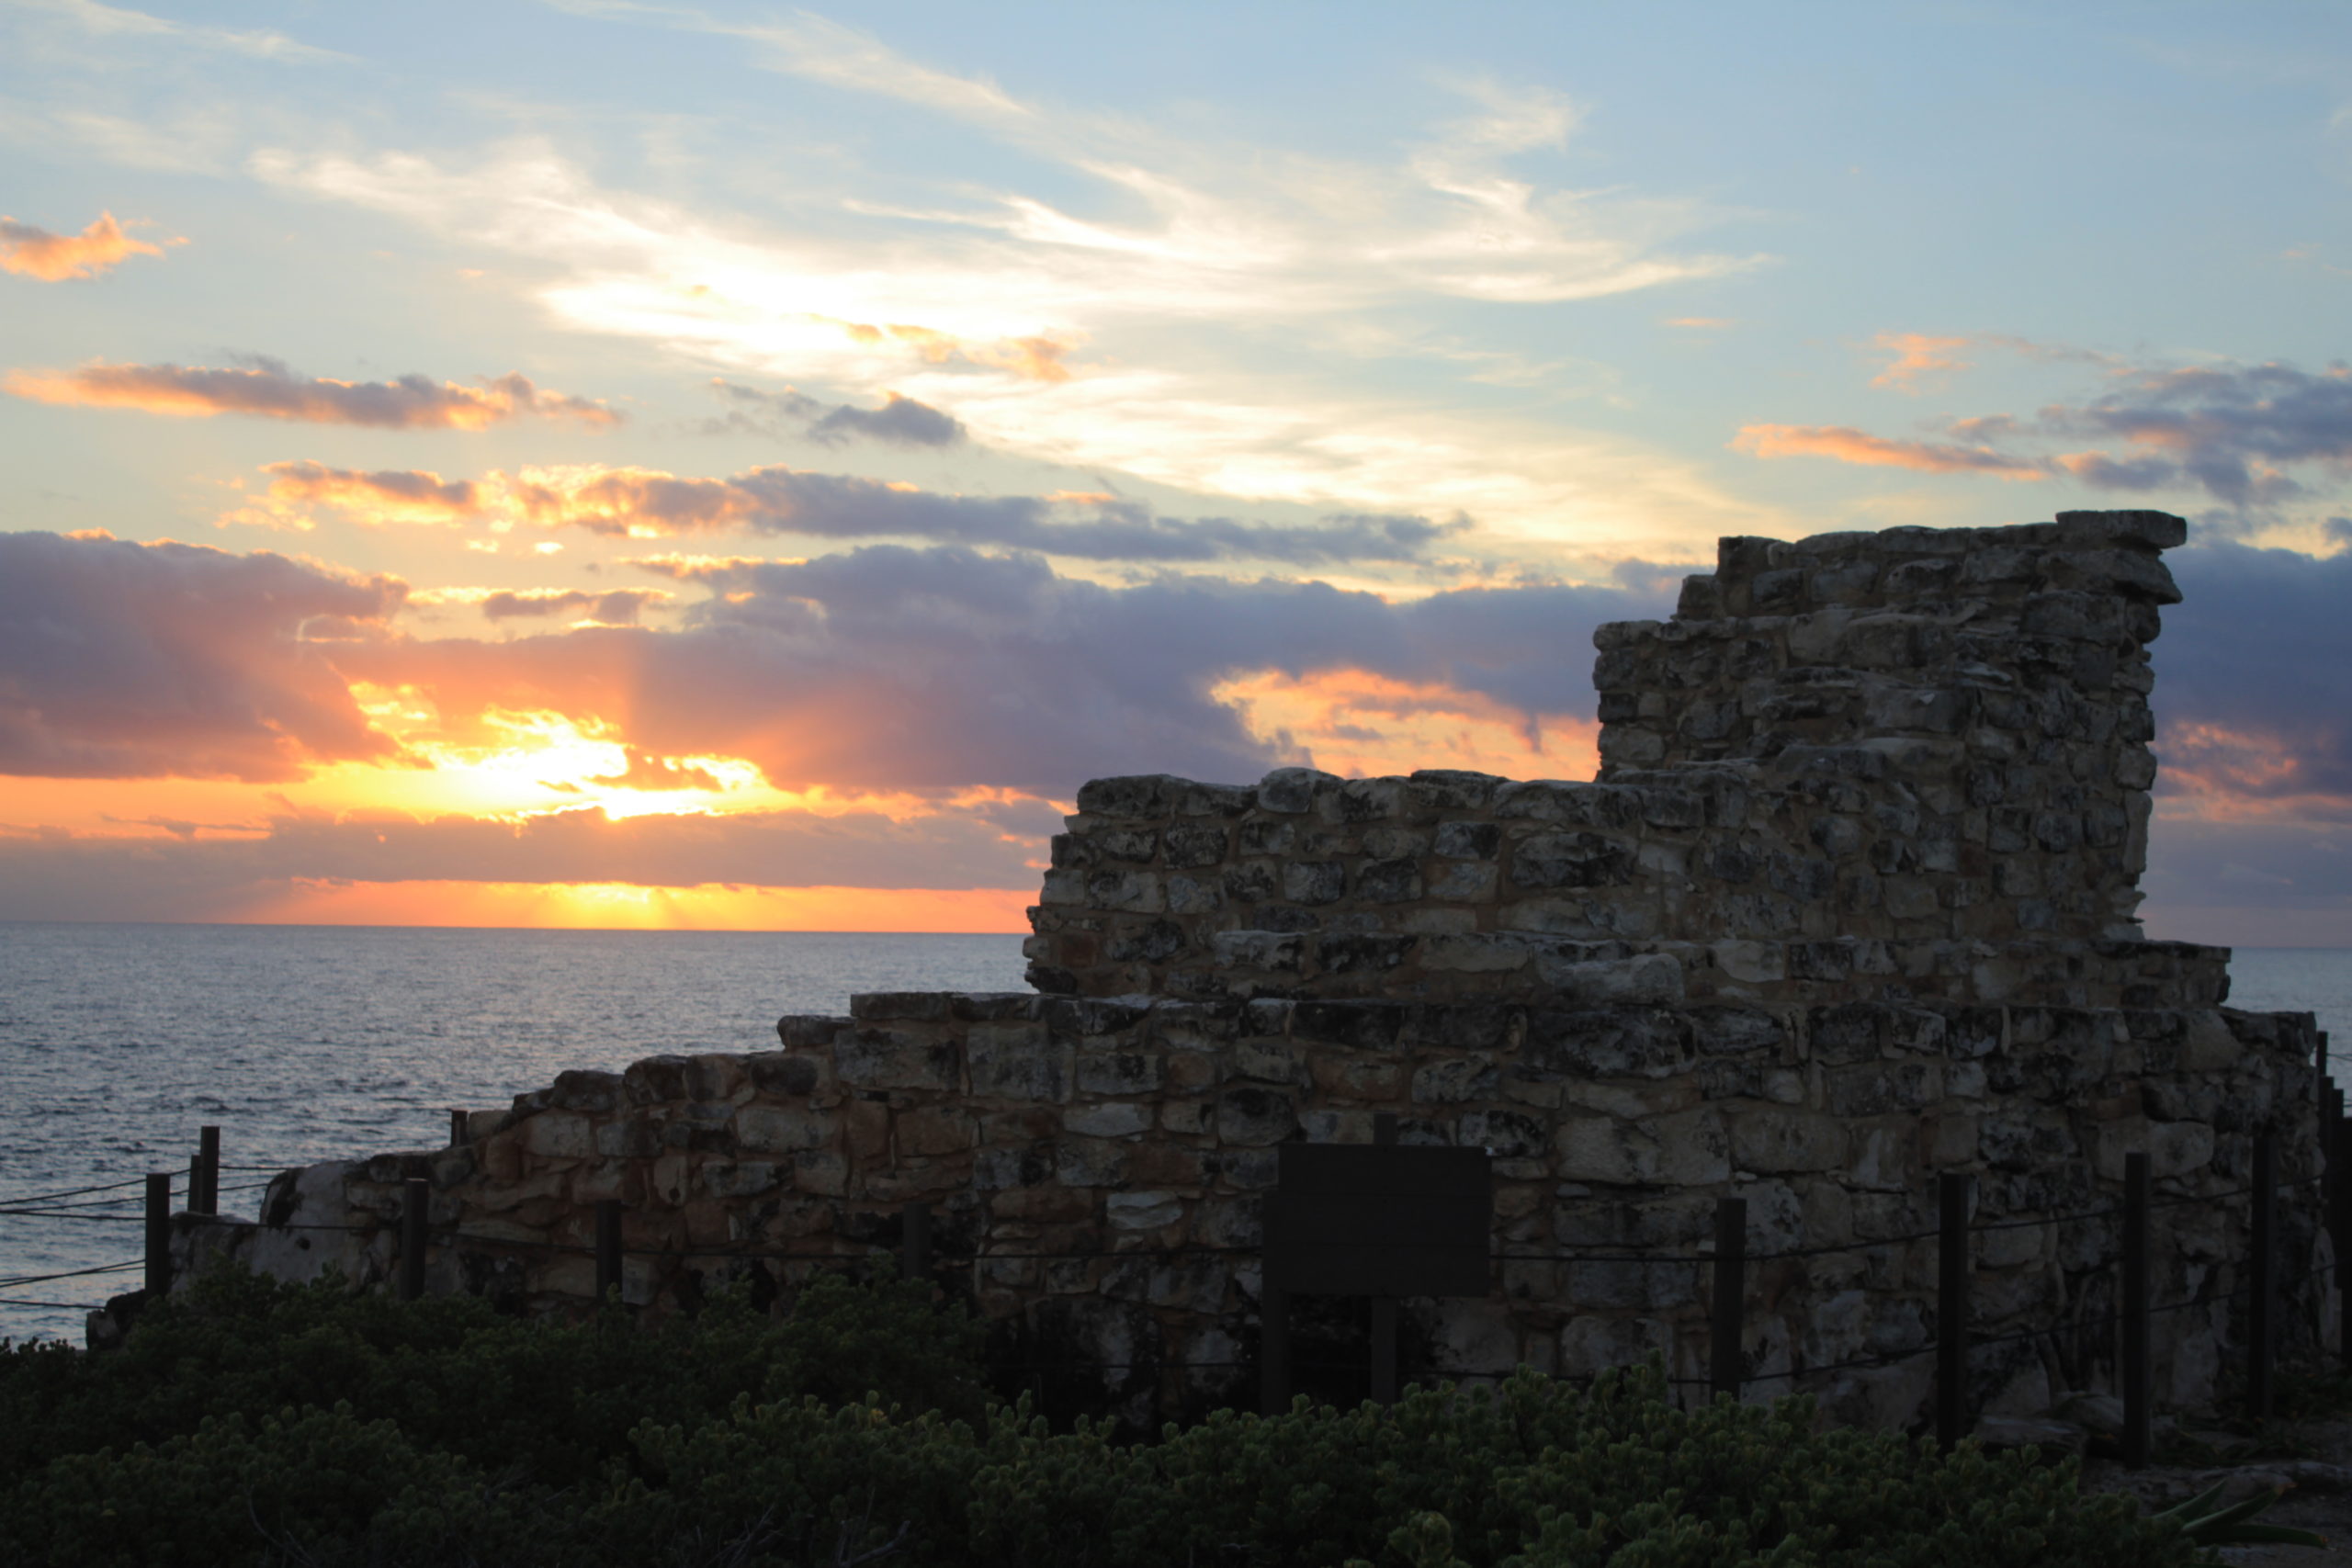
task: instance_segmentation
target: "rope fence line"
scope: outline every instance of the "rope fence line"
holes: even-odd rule
[[[13,1288],[24,1285],[51,1282],[58,1280],[85,1277],[141,1268],[146,1261],[142,1258],[75,1269],[42,1274],[13,1276],[0,1279],[0,1288]]]
[[[1667,1381],[1736,1396],[1747,1386],[1895,1366],[1936,1355],[1939,1437],[1956,1442],[1967,1359],[1973,1351],[2062,1336],[2104,1335],[2120,1326],[2127,1426],[2145,1427],[2147,1324],[2153,1317],[2247,1300],[2250,1396],[2256,1416],[2267,1415],[2279,1292],[2336,1269],[2333,1263],[2278,1277],[2278,1195],[2334,1181],[2327,1228],[2340,1256],[2352,1252],[2352,1173],[2343,1170],[2352,1140],[2342,1095],[2327,1085],[2321,1143],[2335,1169],[2280,1180],[2275,1132],[2255,1136],[2252,1182],[2217,1192],[2154,1194],[2148,1154],[2127,1155],[2124,1202],[2071,1212],[1974,1220],[1976,1178],[1951,1172],[1939,1178],[1936,1228],[1751,1254],[1746,1249],[1746,1199],[1719,1199],[1713,1250],[1484,1250],[1491,1263],[1704,1265],[1713,1272],[1711,1376]],[[932,1252],[928,1203],[900,1205],[899,1235],[832,1239],[821,1253],[741,1240],[707,1246],[622,1246],[620,1204],[596,1203],[594,1246],[427,1225],[428,1180],[403,1178],[401,1208],[361,1223],[287,1222],[269,1229],[389,1238],[394,1243],[398,1293],[408,1299],[423,1294],[427,1247],[487,1248],[594,1258],[599,1295],[620,1286],[623,1258],[847,1266],[881,1260],[896,1250],[910,1275],[1015,1263],[1113,1263],[1192,1258],[1264,1257],[1266,1247],[1213,1245]],[[1939,1244],[1938,1338],[1908,1349],[1771,1372],[1748,1372],[1743,1363],[1747,1266],[1928,1243]],[[1968,1332],[1967,1295],[1976,1265],[1969,1239],[1979,1235],[2121,1220],[2121,1307],[2092,1317],[1988,1336]],[[146,1225],[147,1257],[81,1269],[0,1278],[0,1292],[146,1268],[151,1291],[169,1288],[173,1175],[155,1174],[0,1201],[0,1219]],[[2248,1198],[2253,1258],[2238,1259],[2235,1288],[2163,1304],[2146,1304],[2148,1222],[2154,1211],[2215,1205]],[[300,1167],[228,1164],[220,1159],[219,1128],[206,1127],[200,1153],[188,1168],[187,1217],[246,1226],[258,1222],[220,1216],[222,1170],[268,1175],[224,1189],[233,1194],[273,1189]],[[1375,1301],[1374,1395],[1392,1398],[1396,1388],[1394,1305],[1385,1330]],[[1227,1367],[1246,1363],[1104,1363],[1094,1371]],[[0,1304],[69,1310],[73,1303],[0,1294]],[[2346,1291],[2344,1348],[2352,1360],[2352,1291]],[[134,1202],[144,1202],[144,1213],[97,1213]],[[1267,1300],[1312,1284],[1274,1289],[1271,1262]],[[1499,1375],[1456,1370],[1458,1377]]]

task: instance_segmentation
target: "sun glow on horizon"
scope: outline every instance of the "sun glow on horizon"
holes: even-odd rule
[[[1013,933],[1027,931],[1025,910],[1035,895],[1027,889],[890,889],[835,886],[771,887],[707,884],[675,887],[609,883],[537,884],[448,882],[360,883],[300,878],[219,918],[220,923],[664,931],[766,931]]]

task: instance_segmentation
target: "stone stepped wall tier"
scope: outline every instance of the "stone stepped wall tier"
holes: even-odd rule
[[[2284,1180],[2315,1173],[2309,1015],[1854,1003],[1800,1008],[1060,998],[915,994],[859,997],[851,1018],[786,1018],[776,1054],[650,1058],[620,1074],[578,1072],[472,1121],[460,1146],[288,1172],[268,1190],[260,1224],[205,1226],[195,1239],[296,1277],[334,1266],[379,1287],[391,1274],[402,1179],[432,1180],[432,1225],[467,1237],[430,1251],[429,1288],[492,1293],[534,1310],[579,1309],[592,1293],[593,1204],[625,1204],[625,1299],[654,1312],[688,1308],[722,1279],[786,1292],[810,1269],[894,1244],[906,1201],[930,1201],[943,1278],[1000,1326],[999,1348],[1095,1378],[1104,1404],[1139,1422],[1252,1393],[1262,1206],[1283,1141],[1370,1142],[1376,1111],[1398,1113],[1403,1143],[1483,1145],[1494,1154],[1498,1254],[1708,1250],[1716,1197],[1748,1199],[1752,1251],[1855,1247],[1750,1268],[1749,1367],[1762,1377],[1921,1345],[1934,1333],[1935,1244],[1864,1245],[1935,1228],[1934,1174],[1978,1172],[1980,1222],[2108,1208],[2117,1200],[2125,1154],[2151,1151],[2161,1197],[2230,1193],[2246,1185],[2255,1133],[2279,1131]],[[1663,1349],[1680,1376],[1704,1376],[1706,1269],[1692,1262],[1499,1261],[1492,1299],[1408,1303],[1410,1357],[1419,1374],[1482,1373],[1521,1363],[1573,1375]],[[2119,1241],[2112,1219],[1989,1232],[1976,1240],[1976,1328],[1987,1338],[2095,1319],[2113,1309]],[[2235,1292],[2248,1247],[2244,1195],[2158,1209],[2153,1258],[2160,1303]],[[2114,1339],[2100,1329],[1984,1348],[1971,1363],[1979,1406],[1995,1414],[2039,1411],[2053,1388],[2106,1386]],[[2243,1327],[2227,1303],[2155,1318],[2159,1397],[2177,1405],[2204,1399]],[[1927,1409],[1931,1358],[1815,1380],[1834,1415],[1880,1425],[1911,1425]],[[2290,1262],[2288,1348],[2315,1348],[2328,1285]],[[2285,1257],[2326,1263],[2315,1188],[2283,1193]],[[694,1256],[744,1247],[793,1253],[791,1265]]]
[[[1793,543],[1726,538],[1716,574],[1689,579],[1674,619],[1607,625],[1597,632],[1602,771],[1596,782],[1515,781],[1450,771],[1359,780],[1288,768],[1240,787],[1153,776],[1099,779],[1081,789],[1033,917],[1031,982],[1045,991],[1082,995],[1493,998],[1599,1002],[1707,999],[1806,1003],[1862,996],[2075,1006],[2211,1006],[2226,998],[2226,951],[2143,941],[2135,919],[2153,776],[2147,649],[2176,591],[2159,556],[2186,528],[2167,513],[2075,513],[2030,527],[1829,535]]]

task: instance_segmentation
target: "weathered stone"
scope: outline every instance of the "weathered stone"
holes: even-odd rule
[[[1773,1109],[1746,1111],[1730,1118],[1732,1158],[1740,1168],[1759,1173],[1830,1170],[1838,1168],[1846,1158],[1848,1140],[1846,1123],[1836,1118]]]
[[[1296,1123],[1295,1102],[1289,1094],[1255,1085],[1239,1085],[1227,1090],[1219,1097],[1216,1119],[1216,1136],[1223,1144],[1247,1145],[1272,1145],[1288,1136]]]
[[[1063,1124],[1070,1132],[1095,1137],[1118,1137],[1147,1131],[1154,1122],[1153,1107],[1136,1101],[1113,1101],[1086,1107],[1074,1107],[1064,1113]]]
[[[752,1105],[737,1111],[734,1118],[735,1142],[743,1150],[763,1153],[780,1153],[823,1147],[832,1143],[839,1130],[839,1120],[830,1112],[776,1106]]]

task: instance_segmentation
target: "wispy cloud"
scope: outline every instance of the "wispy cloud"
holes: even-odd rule
[[[76,234],[59,234],[0,215],[0,270],[49,281],[96,277],[133,254],[162,256],[162,248],[128,235],[110,212],[106,212]]]
[[[968,434],[961,423],[941,410],[892,391],[879,409],[865,409],[850,404],[831,404],[791,389],[774,393],[714,377],[709,389],[729,404],[726,414],[702,422],[699,427],[707,434],[796,434],[826,446],[839,446],[859,438],[896,446],[940,448],[961,444]]]
[[[53,17],[89,36],[113,41],[147,39],[168,43],[171,47],[214,50],[291,64],[345,61],[351,57],[301,42],[273,29],[244,30],[176,21],[134,10],[100,4],[96,0],[11,0],[18,9]]]
[[[365,524],[484,521],[500,527],[573,528],[635,539],[743,532],[836,540],[898,538],[1025,550],[1076,558],[1157,563],[1254,560],[1306,564],[1415,560],[1473,530],[1467,518],[1433,521],[1418,515],[1336,513],[1308,525],[1283,525],[1216,517],[1173,518],[1113,494],[964,495],[861,477],[770,466],[723,478],[684,476],[650,468],[590,465],[535,468],[455,482],[423,469],[361,473],[298,461],[267,466],[274,478],[263,513],[232,513],[232,520],[303,527],[308,506],[328,507]]]
[[[2312,494],[2316,486],[2338,487],[2352,467],[2352,368],[2338,364],[2312,373],[2281,362],[2179,367],[2123,365],[2098,356],[2109,365],[2105,389],[2091,396],[2046,405],[2027,417],[2000,413],[1937,421],[1930,428],[1950,440],[1890,439],[1847,426],[1751,425],[1743,428],[1734,446],[1758,457],[1818,456],[1853,464],[1898,467],[1936,473],[1982,473],[2007,479],[2065,478],[2093,488],[2126,491],[2199,491],[2245,516]],[[2120,444],[2072,451],[2051,448],[2086,439]]]
[[[1053,165],[1036,186],[943,186],[880,170],[851,197],[793,192],[788,222],[770,224],[669,204],[602,183],[548,141],[518,139],[471,163],[404,152],[362,154],[279,144],[254,156],[252,171],[282,188],[366,207],[549,265],[539,297],[562,325],[652,341],[692,361],[877,401],[891,391],[952,416],[991,450],[1191,491],[1335,511],[1469,513],[1536,541],[1655,549],[1662,534],[1701,549],[1725,527],[1780,532],[1777,513],[1720,490],[1687,459],[1490,401],[1392,396],[1373,367],[1395,357],[1425,380],[1433,312],[1457,300],[1548,306],[1719,276],[1759,258],[1690,247],[1688,236],[1729,216],[1695,200],[1570,188],[1544,178],[1544,164],[1577,136],[1577,107],[1546,90],[1472,84],[1469,115],[1425,131],[1385,164],[1188,138],[1098,110],[1017,101],[992,84],[945,79],[872,39],[797,19],[774,41],[775,68],[838,87],[931,105]],[[689,12],[631,7],[627,15],[734,34],[743,29]],[[1499,328],[1495,349],[1523,344]]]
[[[1871,386],[1915,393],[1919,390],[1919,381],[1928,375],[1969,369],[1971,362],[1957,357],[1956,351],[1965,348],[1972,340],[1966,336],[1940,336],[1914,333],[1879,333],[1874,344],[1894,357],[1871,381]]]
[[[1735,448],[1760,457],[1815,456],[1862,466],[1892,467],[1933,473],[1977,472],[2020,479],[2046,478],[2047,470],[2041,463],[2007,455],[1989,446],[1883,438],[1847,426],[1805,426],[1765,423],[1743,426],[1733,445]]]
[[[13,371],[0,385],[16,396],[47,403],[121,408],[184,418],[232,413],[304,423],[401,429],[478,430],[526,417],[566,419],[596,428],[616,425],[623,417],[600,402],[538,389],[520,373],[481,379],[470,386],[411,374],[390,382],[356,382],[300,377],[280,362],[259,358],[250,367],[228,368],[97,363],[71,371]]]

